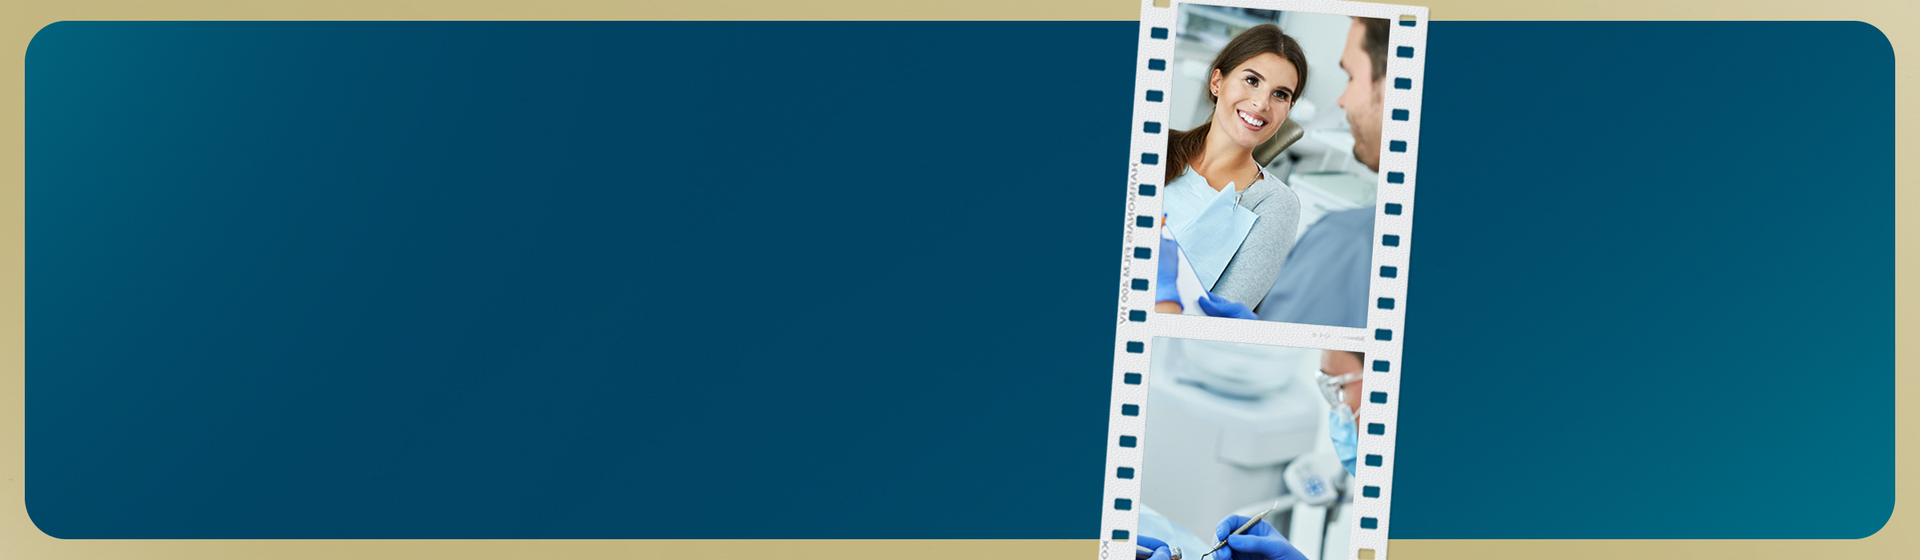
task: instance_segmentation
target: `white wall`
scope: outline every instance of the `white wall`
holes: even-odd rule
[[[1300,43],[1306,55],[1309,71],[1308,82],[1303,98],[1316,105],[1319,113],[1312,123],[1302,122],[1309,128],[1333,127],[1345,117],[1335,103],[1346,86],[1347,76],[1339,67],[1339,60],[1346,43],[1347,33],[1352,21],[1346,16],[1291,12],[1284,15],[1281,25],[1283,31]]]

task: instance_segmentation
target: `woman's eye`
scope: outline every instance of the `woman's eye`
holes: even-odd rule
[[[1250,76],[1245,78],[1246,83],[1251,86],[1257,86],[1258,82],[1256,78]]]
[[[1274,97],[1284,101],[1288,99],[1289,97],[1288,93],[1280,90],[1276,90],[1272,93]]]

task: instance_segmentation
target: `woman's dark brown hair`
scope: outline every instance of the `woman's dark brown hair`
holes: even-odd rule
[[[1295,96],[1301,95],[1306,87],[1308,72],[1307,62],[1298,43],[1273,24],[1263,24],[1246,30],[1235,37],[1218,53],[1211,66],[1212,70],[1228,75],[1241,64],[1261,54],[1272,53],[1291,63],[1298,70],[1298,83],[1292,88]],[[1211,121],[1211,116],[1206,122],[1186,131],[1171,131],[1169,139],[1165,183],[1171,183],[1204,148]],[[1213,95],[1209,88],[1202,93],[1213,103],[1217,103],[1217,96]]]

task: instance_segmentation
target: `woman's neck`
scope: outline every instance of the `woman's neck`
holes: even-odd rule
[[[1223,189],[1230,183],[1234,184],[1237,190],[1244,190],[1257,180],[1259,171],[1251,156],[1252,149],[1241,146],[1228,136],[1217,119],[1212,121],[1199,160],[1191,165],[1216,191]]]

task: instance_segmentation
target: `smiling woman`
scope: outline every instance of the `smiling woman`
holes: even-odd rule
[[[1210,315],[1220,315],[1215,309],[1235,309],[1227,315],[1252,317],[1246,308],[1257,304],[1273,284],[1294,241],[1301,206],[1296,194],[1276,177],[1268,175],[1253,157],[1253,150],[1278,131],[1305,85],[1308,72],[1307,60],[1298,43],[1271,23],[1248,28],[1225,45],[1212,62],[1207,97],[1214,107],[1206,122],[1186,131],[1173,131],[1169,137],[1165,200],[1166,223],[1185,260],[1210,295],[1200,300]],[[1182,312],[1179,300],[1163,298],[1155,307],[1162,312]],[[1177,265],[1172,259],[1165,259],[1162,266]]]

